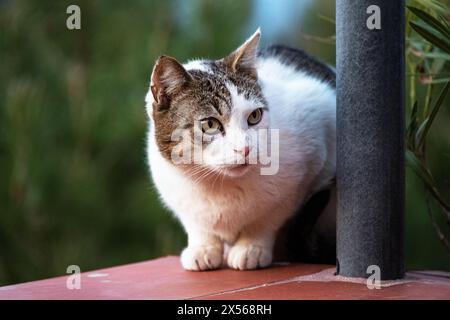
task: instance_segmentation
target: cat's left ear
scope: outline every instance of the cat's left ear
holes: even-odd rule
[[[248,39],[237,49],[232,53],[223,59],[222,60],[231,71],[238,73],[243,73],[255,79],[257,78],[256,63],[257,53],[257,49],[261,36],[261,31],[259,27],[254,34]]]

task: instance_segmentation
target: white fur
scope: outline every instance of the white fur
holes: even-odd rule
[[[191,60],[185,64],[184,63],[184,68],[187,70],[198,70],[206,72],[211,72],[211,70],[205,66],[205,64],[201,63],[204,61],[200,59],[194,59],[192,60]]]
[[[152,118],[148,138],[148,157],[153,180],[165,205],[179,218],[188,234],[188,247],[183,251],[181,259],[183,266],[190,270],[201,270],[219,268],[225,260],[230,267],[238,269],[251,269],[268,266],[272,260],[272,252],[277,230],[311,194],[328,185],[335,175],[335,92],[333,88],[317,79],[298,71],[274,58],[257,59],[258,78],[270,110],[264,114],[259,126],[280,129],[280,148],[279,169],[276,175],[261,175],[257,166],[253,166],[237,178],[230,176],[213,176],[199,183],[185,174],[161,155],[156,145]],[[238,94],[236,89],[229,83],[228,87],[232,95],[233,113],[224,138],[219,144],[225,147],[228,142],[226,136],[234,136],[233,141],[245,141],[247,115],[259,106],[253,101],[249,101]],[[187,70],[205,68],[198,60],[185,65]],[[146,98],[148,112],[151,116],[151,106],[153,99],[151,93]],[[214,158],[214,151],[207,156]],[[230,144],[229,148],[240,148]]]

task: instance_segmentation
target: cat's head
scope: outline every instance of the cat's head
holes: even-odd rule
[[[153,121],[157,147],[164,158],[179,164],[182,156],[182,167],[195,166],[234,177],[241,176],[254,167],[257,160],[258,144],[257,134],[259,129],[267,129],[269,125],[269,115],[267,105],[258,82],[257,67],[257,47],[261,36],[259,28],[243,45],[221,60],[197,60],[182,66],[174,57],[161,56],[155,64],[151,79],[151,89],[147,97],[147,110]],[[197,158],[199,150],[202,158]]]

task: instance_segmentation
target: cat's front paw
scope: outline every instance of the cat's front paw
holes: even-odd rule
[[[210,270],[219,268],[222,264],[223,258],[223,250],[217,246],[209,245],[202,245],[200,246],[190,246],[184,249],[181,255],[181,262],[184,269],[193,271],[197,271]]]
[[[258,245],[245,245],[237,244],[231,248],[229,252],[227,261],[229,267],[236,269],[243,270],[248,270],[267,267],[271,264],[272,260],[272,250],[268,248]]]

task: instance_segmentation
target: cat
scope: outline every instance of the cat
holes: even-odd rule
[[[152,178],[162,201],[180,220],[188,236],[188,246],[181,252],[181,264],[185,269],[197,271],[215,269],[227,265],[233,269],[244,270],[268,267],[273,263],[275,242],[281,229],[314,194],[328,188],[333,188],[336,162],[335,140],[336,116],[335,74],[332,68],[312,58],[301,50],[275,45],[258,51],[261,32],[259,28],[254,34],[228,56],[218,60],[193,60],[183,65],[170,56],[161,56],[155,63],[151,77],[150,89],[146,96],[146,110],[149,117],[149,127],[147,143],[147,155]],[[331,200],[324,214],[313,219],[314,228],[333,234],[335,227],[335,204]],[[265,142],[276,157],[271,158],[274,170],[263,173],[266,164],[250,162],[250,157],[258,159],[261,147]],[[276,132],[259,140],[250,139],[250,132]],[[201,150],[201,161],[192,161],[192,150]],[[173,137],[177,129],[187,134]],[[183,159],[174,160],[177,154]]]

